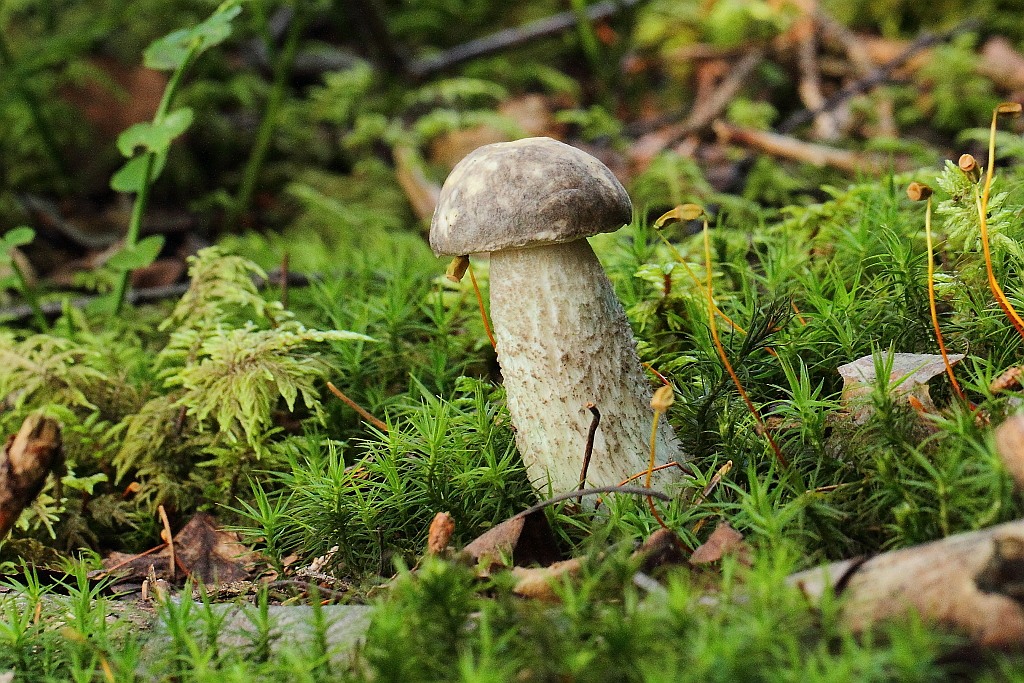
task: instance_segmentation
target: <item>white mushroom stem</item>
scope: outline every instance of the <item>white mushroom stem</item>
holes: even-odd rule
[[[591,486],[614,485],[647,468],[653,411],[650,405],[652,391],[639,360],[629,322],[601,265],[586,239],[566,243],[492,252],[490,268],[491,313],[510,414],[517,427],[516,441],[534,485],[544,491],[549,480],[555,494],[577,488],[591,416],[586,405],[593,402],[602,412],[586,483]],[[658,464],[682,459],[681,447],[666,419],[660,418],[655,456]],[[669,467],[655,482],[680,478],[681,470]]]

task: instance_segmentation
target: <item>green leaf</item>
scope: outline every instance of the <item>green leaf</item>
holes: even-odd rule
[[[146,160],[151,153],[144,153],[129,160],[113,175],[110,185],[112,189],[119,192],[138,193],[145,181]],[[166,161],[166,154],[157,154],[153,163],[148,182],[153,182],[161,173]]]
[[[35,237],[35,232],[32,228],[25,226],[19,226],[8,231],[0,240],[3,243],[4,251],[31,243]]]
[[[230,0],[221,4],[215,13],[199,24],[193,27],[173,32],[155,41],[144,52],[144,65],[150,68],[164,70],[173,70],[179,68],[191,57],[196,56],[209,48],[221,43],[231,35],[231,21],[242,11],[236,0]]]
[[[154,262],[164,244],[164,237],[160,235],[153,235],[140,240],[135,246],[128,246],[111,256],[106,263],[107,267],[117,271],[128,271],[148,266]]]
[[[121,133],[117,141],[118,148],[125,157],[132,157],[137,147],[141,146],[148,151],[156,153],[163,153],[168,150],[172,141],[186,131],[194,119],[194,113],[191,108],[185,107],[174,110],[163,117],[160,121],[136,123]]]

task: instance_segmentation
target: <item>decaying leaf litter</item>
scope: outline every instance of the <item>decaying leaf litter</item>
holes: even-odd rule
[[[789,579],[824,616],[835,592],[845,603],[832,627],[867,633],[905,609],[985,647],[1019,645],[1018,530],[1019,502],[1008,483],[1020,468],[1014,433],[1021,325],[1013,282],[1020,258],[1013,138],[999,138],[1011,161],[994,177],[996,128],[1019,110],[1021,58],[1011,39],[955,21],[902,43],[855,32],[815,3],[785,5],[764,16],[714,2],[693,26],[710,40],[659,44],[629,31],[665,19],[661,5],[639,3],[639,20],[610,5],[556,15],[419,59],[406,59],[377,9],[355,2],[370,60],[330,73],[339,53],[302,53],[310,8],[278,16],[271,92],[240,182],[198,210],[184,210],[163,176],[202,135],[206,110],[178,88],[220,53],[258,60],[230,40],[248,19],[229,1],[204,22],[152,44],[145,63],[171,75],[154,80],[99,58],[89,63],[134,94],[156,88],[165,93],[107,130],[129,161],[113,182],[130,203],[87,206],[70,185],[97,179],[73,174],[44,108],[23,81],[18,92],[41,146],[10,159],[48,158],[54,180],[18,189],[0,210],[20,214],[3,240],[8,285],[23,303],[7,310],[15,325],[3,342],[7,445],[4,464],[5,520],[28,508],[7,548],[26,554],[34,541],[115,551],[76,590],[87,596],[111,593],[186,624],[184,579],[201,601],[246,594],[258,607],[241,642],[272,667],[271,602],[359,601],[391,592],[393,567],[428,558],[393,585],[397,608],[446,574],[437,562],[470,565],[476,593],[498,605],[504,593],[568,606],[602,568],[624,562],[625,592],[670,605],[681,581],[697,585],[705,608],[729,610],[733,572],[746,576],[732,591],[756,603],[756,572],[791,543],[800,550]],[[563,475],[518,460],[534,421],[506,411],[495,364],[514,342],[490,331],[486,297],[501,269],[474,256],[467,283],[445,284],[415,230],[385,251],[422,284],[384,273],[384,259],[353,266],[336,282],[338,244],[346,254],[373,253],[374,241],[433,215],[445,174],[473,148],[529,136],[561,138],[599,159],[631,190],[633,209],[627,236],[593,241],[636,334],[654,404],[615,476],[596,475],[618,415],[607,391],[578,397],[575,446],[556,449]],[[551,36],[578,39],[591,92],[501,85],[492,76],[430,79],[510,50],[542,50]],[[301,167],[267,142],[327,126],[345,131],[346,142],[331,152],[360,184],[307,173],[281,186],[279,169]],[[914,112],[948,135],[992,117],[990,145],[945,137],[937,149],[891,144],[886,152],[850,140],[901,136]],[[384,105],[370,87],[384,63],[401,79],[429,79],[407,105]],[[291,73],[325,80],[292,124],[278,118]],[[803,189],[772,167],[793,162],[861,176],[849,189],[808,174]],[[179,298],[175,311],[138,309],[139,325],[102,317],[132,302]],[[221,227],[273,225],[287,236],[249,233],[200,252]],[[370,626],[363,667],[383,667],[374,653],[386,640],[385,609]],[[90,665],[109,679],[131,670],[100,645]],[[675,429],[686,457],[662,465],[654,444]],[[658,81],[692,86],[692,106],[674,107]],[[608,109],[615,88],[631,79],[646,88]],[[947,88],[969,77],[984,86],[958,101]],[[9,573],[13,587],[50,577],[27,568]],[[772,71],[787,73],[801,107],[783,107],[785,85]],[[94,293],[63,304],[68,284]],[[85,169],[106,183],[110,161]],[[529,505],[561,492],[554,505]]]

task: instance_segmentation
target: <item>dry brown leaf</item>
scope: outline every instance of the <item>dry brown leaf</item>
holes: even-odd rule
[[[734,529],[726,522],[721,522],[712,533],[708,540],[694,551],[689,559],[690,564],[695,565],[706,564],[719,561],[727,554],[737,554],[743,564],[750,564],[749,549],[743,541],[743,535]]]
[[[191,577],[208,585],[237,581],[249,578],[250,574],[247,566],[255,560],[254,554],[240,542],[237,534],[219,528],[212,517],[205,513],[198,513],[173,538],[176,563]],[[113,552],[103,559],[104,571],[117,571],[120,576],[119,581],[140,581],[146,578],[151,567],[158,578],[172,577],[170,548],[165,545],[146,553],[135,555]]]
[[[648,573],[659,566],[684,564],[685,560],[681,549],[682,541],[676,533],[669,529],[661,528],[654,532],[633,554],[633,558],[640,560],[640,571]]]
[[[1005,371],[998,377],[991,382],[989,386],[989,391],[993,393],[1013,389],[1021,388],[1021,377],[1024,372],[1024,366],[1013,366]]]
[[[512,592],[522,597],[553,602],[560,600],[553,588],[555,582],[559,581],[564,577],[576,577],[582,565],[580,558],[573,558],[565,561],[556,562],[546,567],[516,567],[512,569],[512,575],[518,580]]]
[[[995,431],[995,439],[997,450],[1004,465],[1011,476],[1018,490],[1024,491],[1024,414],[1017,414],[1004,421]]]
[[[87,60],[87,66],[95,71],[87,74],[74,85],[64,87],[61,93],[62,98],[80,110],[84,118],[104,137],[114,139],[124,130],[133,124],[151,120],[156,112],[167,83],[167,77],[159,71],[132,65],[126,65],[113,58],[94,57]]]
[[[537,510],[528,514],[518,514],[502,522],[478,537],[463,549],[462,554],[478,565],[482,576],[486,576],[494,567],[515,566],[521,567],[532,564],[549,565],[561,558],[554,535],[542,510]]]
[[[928,390],[928,381],[946,371],[942,355],[931,354],[894,353],[892,360],[892,366],[889,381],[893,397],[909,403],[910,396],[920,403],[922,409],[928,412],[936,412]],[[873,413],[873,408],[867,401],[873,390],[877,379],[874,356],[868,355],[837,368],[844,381],[841,399],[849,411],[855,424],[863,424]],[[964,358],[964,354],[949,354],[950,365],[955,365]]]
[[[211,516],[204,513],[197,513],[189,522],[174,538],[174,543],[179,562],[190,576],[207,584],[231,582],[248,578],[249,574],[245,566],[254,559],[250,550],[241,543],[237,534],[220,529]]]
[[[449,513],[445,512],[439,512],[435,516],[430,525],[428,535],[427,554],[437,555],[443,553],[447,548],[455,529],[455,522]]]

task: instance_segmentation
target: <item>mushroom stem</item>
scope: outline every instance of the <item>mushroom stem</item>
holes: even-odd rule
[[[586,407],[590,402],[600,408],[602,416],[587,477],[591,486],[613,485],[648,466],[648,438],[654,414],[650,404],[652,393],[637,355],[636,346],[628,320],[601,265],[585,238],[567,243],[491,252],[491,313],[510,414],[517,427],[516,440],[532,482],[542,490],[549,481],[554,493],[575,490],[591,417]],[[656,459],[660,464],[681,458],[681,446],[663,416],[657,432]],[[663,476],[679,478],[679,470],[671,467]]]

